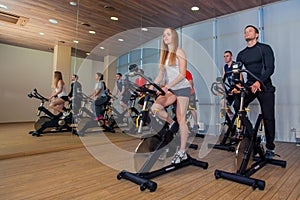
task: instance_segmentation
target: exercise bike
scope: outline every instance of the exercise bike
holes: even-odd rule
[[[82,106],[79,110],[79,114],[75,116],[77,123],[77,131],[79,136],[83,136],[88,132],[92,132],[87,129],[102,127],[104,132],[108,132],[115,133],[115,130],[110,126],[108,124],[109,117],[108,117],[107,113],[110,106],[110,98],[103,104],[104,109],[103,120],[95,120],[95,115],[92,107],[94,106],[94,100],[89,97],[85,94],[82,94],[83,98],[82,99]]]
[[[145,153],[150,154],[145,162],[140,168],[137,173],[132,173],[125,170],[121,171],[117,176],[117,180],[125,179],[130,181],[140,186],[140,190],[143,191],[147,189],[151,192],[156,191],[157,187],[157,183],[151,180],[151,179],[161,175],[166,174],[175,170],[188,166],[192,165],[206,169],[209,167],[207,162],[200,161],[193,158],[187,154],[188,158],[180,163],[178,164],[172,164],[156,170],[150,171],[159,158],[162,153],[166,152],[167,145],[169,145],[172,141],[175,133],[173,133],[169,130],[165,128],[165,123],[162,128],[156,135],[149,137],[144,137],[134,152],[136,153],[134,157],[136,163],[136,159],[139,159],[140,154]],[[157,123],[157,121],[151,118],[148,111],[148,103],[150,98],[150,94],[154,94],[155,92],[145,88],[147,94],[145,97],[143,108],[141,112],[142,115],[140,120],[138,132],[142,131],[142,127],[144,123]],[[152,82],[152,80],[144,75],[134,71],[134,75],[139,75],[143,77],[152,85],[164,95],[165,93],[159,86]],[[156,127],[161,127],[159,122],[159,125]]]
[[[226,107],[220,111],[220,118],[224,118],[224,122],[221,125],[221,127],[219,139],[219,144],[208,144],[208,148],[212,148],[216,149],[229,151],[234,152],[235,150],[235,146],[238,142],[239,138],[235,138],[236,130],[236,126],[235,122],[237,117],[237,113],[234,114],[231,118],[228,113],[228,109],[225,105],[224,107]],[[222,77],[217,77],[216,82],[213,83],[211,87],[211,92],[216,96],[220,96],[223,102],[224,101],[225,102],[226,97],[232,90],[234,86],[230,85],[227,83],[225,81]]]
[[[40,94],[37,90],[38,89],[34,89],[33,92],[29,93],[28,96],[30,98],[34,98],[40,100],[41,102],[38,108],[37,109],[37,115],[39,118],[35,121],[34,126],[35,131],[31,131],[28,133],[34,136],[39,136],[42,134],[50,133],[65,132],[70,132],[73,134],[77,135],[77,131],[73,128],[73,123],[72,112],[66,117],[64,119],[60,118],[64,115],[61,113],[55,115],[47,109],[44,105],[45,103],[49,101],[49,100]]]
[[[139,98],[139,94],[137,91],[139,87],[139,86],[129,80],[129,74],[125,74],[124,84],[126,89],[127,90],[125,91],[130,93],[129,106],[128,110],[124,110],[123,112],[119,112],[114,106],[110,106],[109,115],[109,125],[112,127],[117,127],[122,129],[129,128],[129,130],[127,131],[123,130],[123,132],[128,132],[132,133],[136,132],[135,127],[136,121],[140,113],[139,112],[135,107],[135,103],[137,98]],[[110,92],[109,94],[111,98],[111,99],[115,100],[116,99]]]
[[[234,82],[241,85],[241,87],[235,87],[240,91],[241,99],[240,108],[238,112],[237,123],[237,131],[240,135],[240,140],[236,152],[237,173],[232,173],[219,170],[215,170],[214,174],[216,179],[222,178],[226,179],[250,186],[254,189],[264,190],[265,186],[265,181],[253,178],[251,178],[252,175],[267,164],[277,165],[285,168],[287,163],[283,160],[267,159],[265,156],[265,151],[261,143],[261,138],[257,137],[257,133],[262,120],[262,114],[258,115],[254,129],[247,115],[244,105],[244,97],[246,96],[247,90],[252,90],[244,82],[238,79]],[[239,74],[245,72],[255,78],[260,84],[263,90],[267,89],[266,88],[262,81],[249,71],[245,69],[241,70],[238,64],[233,65],[231,72],[225,72],[228,73],[234,73]],[[258,156],[255,155],[258,154]]]

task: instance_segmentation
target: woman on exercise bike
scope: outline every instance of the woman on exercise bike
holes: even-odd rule
[[[96,114],[95,120],[97,120],[98,121],[103,119],[103,112],[104,114],[103,106],[106,102],[108,98],[106,94],[106,86],[104,81],[103,80],[103,74],[98,72],[95,75],[96,84],[95,85],[94,91],[89,97],[94,99],[96,101],[94,102],[95,108],[95,116]]]
[[[154,81],[155,85],[162,81],[165,76],[165,86],[161,88],[165,92],[165,96],[159,96],[156,100],[151,109],[155,115],[169,123],[169,130],[175,133],[180,129],[180,136],[181,142],[179,151],[175,154],[172,160],[172,164],[177,164],[186,159],[187,159],[186,149],[186,145],[189,134],[188,133],[188,128],[186,122],[186,114],[188,107],[189,103],[190,89],[191,91],[190,85],[186,78],[186,71],[187,65],[185,53],[182,49],[178,47],[178,35],[175,29],[170,28],[166,28],[163,33],[162,40],[160,56],[159,69],[159,73]],[[176,114],[177,122],[172,119],[165,110],[165,106],[166,107],[174,103],[177,99],[176,110]],[[160,94],[159,90],[157,94]]]
[[[52,88],[53,88],[53,92],[51,94],[48,98],[51,102],[50,101],[49,107],[58,112],[63,113],[63,118],[64,118],[70,114],[65,108],[64,105],[65,102],[68,101],[68,96],[64,88],[65,84],[62,77],[62,73],[59,71],[55,71],[54,74],[54,78]],[[56,97],[58,98],[53,99],[51,98]]]

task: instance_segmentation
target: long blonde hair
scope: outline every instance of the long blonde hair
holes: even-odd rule
[[[59,71],[55,71],[54,74],[54,78],[52,88],[56,88],[59,81],[60,80],[61,80],[63,84],[64,84],[62,76],[62,73]]]
[[[160,55],[160,62],[159,60],[160,67],[163,67],[165,64],[168,54],[170,53],[169,61],[169,65],[172,66],[176,64],[176,52],[178,48],[178,35],[176,30],[170,27],[165,29],[170,29],[174,46],[173,44],[173,49],[168,49],[168,46],[165,44],[164,43],[163,39],[162,39]]]

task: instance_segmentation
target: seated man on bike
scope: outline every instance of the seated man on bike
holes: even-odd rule
[[[138,77],[137,79],[136,77],[135,84],[136,84],[141,87],[147,87],[144,85],[148,83],[147,82],[146,79],[142,77]],[[138,104],[141,109],[144,104],[144,101],[145,97],[140,97],[138,103]],[[142,69],[138,69],[138,72],[142,74],[144,74],[144,70]]]
[[[234,62],[232,59],[232,52],[228,50],[224,52],[224,60],[226,64],[223,66],[222,75],[222,79],[230,85],[233,85],[233,74],[227,74],[225,73],[232,70],[232,65]],[[226,99],[223,100],[227,102],[221,103],[221,104],[225,105],[225,108],[229,115],[233,115],[233,113],[230,108],[233,102],[235,97],[234,98],[234,93],[232,93],[231,88],[227,88],[228,91],[229,89],[229,93],[227,94],[226,95]]]

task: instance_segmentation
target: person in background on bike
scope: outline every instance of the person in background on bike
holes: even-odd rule
[[[199,127],[198,122],[196,108],[197,110],[196,101],[196,96],[194,88],[193,78],[191,73],[187,70],[186,71],[186,78],[189,82],[191,87],[190,93],[189,104],[190,109],[194,122],[193,129],[192,127],[192,132],[197,133],[198,133]]]
[[[222,71],[222,79],[230,85],[234,85],[233,80],[233,75],[231,74],[226,74],[226,72],[228,72],[232,70],[232,65],[234,62],[232,59],[233,56],[231,51],[228,50],[224,52],[224,62],[227,63],[223,66]],[[226,99],[223,99],[227,102],[221,102],[221,105],[225,105],[227,107],[225,108],[229,115],[232,115],[233,113],[230,108],[231,104],[232,105],[235,98],[234,93],[231,91],[228,92],[230,93],[226,94]],[[229,89],[231,88],[227,88],[227,90],[231,90]]]
[[[191,88],[189,83],[186,78],[186,71],[187,65],[186,56],[184,50],[178,47],[178,35],[175,29],[170,28],[166,28],[163,33],[161,46],[159,66],[159,71],[157,76],[154,81],[155,85],[162,81],[165,76],[165,86],[161,88],[165,93],[165,95],[160,95],[155,101],[151,109],[155,115],[169,123],[169,130],[175,134],[180,128],[180,138],[181,142],[179,151],[175,154],[172,160],[172,164],[177,164],[186,159],[187,159],[186,148],[186,144],[189,136],[188,129],[186,122],[186,115],[189,103],[189,99],[190,93]],[[165,106],[166,107],[174,103],[177,99],[176,110],[176,116],[178,123],[171,118],[165,110]],[[154,87],[151,85],[150,89]],[[157,94],[160,94],[159,90]]]
[[[124,80],[122,80],[122,75],[121,73],[117,73],[116,76],[116,83],[113,92],[113,96],[120,100],[121,112],[122,114],[125,110],[129,110],[128,103],[128,102],[130,99],[131,94],[128,90],[127,85],[128,84],[126,79]],[[128,78],[127,76],[126,78]]]
[[[116,73],[115,77],[116,77],[115,87],[114,88],[112,94],[114,97],[119,98],[120,96],[120,92],[121,94],[123,84],[122,81],[122,73]]]
[[[72,108],[74,113],[77,114],[80,108],[82,99],[82,86],[78,81],[78,75],[74,74],[73,74],[71,78],[72,83],[71,84],[70,91],[68,95],[69,101],[72,101]]]
[[[137,79],[136,77],[135,84],[136,84],[140,87],[146,87],[145,84],[147,84],[147,80],[146,79],[142,77],[138,77]],[[143,107],[145,97],[141,97],[138,102],[139,107],[142,108],[142,105]],[[144,74],[144,70],[142,69],[138,69],[138,72],[142,74]]]
[[[50,101],[49,107],[58,112],[63,113],[63,118],[67,117],[70,114],[64,106],[64,103],[69,100],[66,92],[65,89],[65,84],[62,77],[62,73],[59,71],[55,71],[54,73],[54,77],[52,87],[53,90],[51,94],[48,98]],[[58,98],[53,98],[56,97]]]
[[[95,120],[99,120],[98,121],[103,119],[104,110],[103,107],[106,102],[108,98],[106,94],[106,86],[103,80],[103,74],[98,72],[95,75],[96,84],[95,85],[94,91],[89,97],[94,99],[96,101],[94,102],[95,108],[95,113],[96,117]]]
[[[266,91],[262,89],[260,82],[250,75],[247,75],[247,80],[246,84],[250,86],[252,92],[245,96],[244,100],[245,106],[248,106],[253,100],[257,98],[260,104],[261,109],[264,123],[266,140],[266,158],[269,159],[273,158],[275,154],[274,150],[275,148],[274,140],[275,138],[275,88],[272,83],[271,77],[274,72],[275,67],[274,64],[275,60],[273,50],[269,45],[258,42],[259,31],[254,25],[249,25],[244,28],[244,37],[247,43],[247,47],[238,53],[236,61],[242,63],[247,70],[251,72],[256,76],[263,82],[266,87]],[[235,109],[238,110],[240,102],[236,98],[234,105]]]

